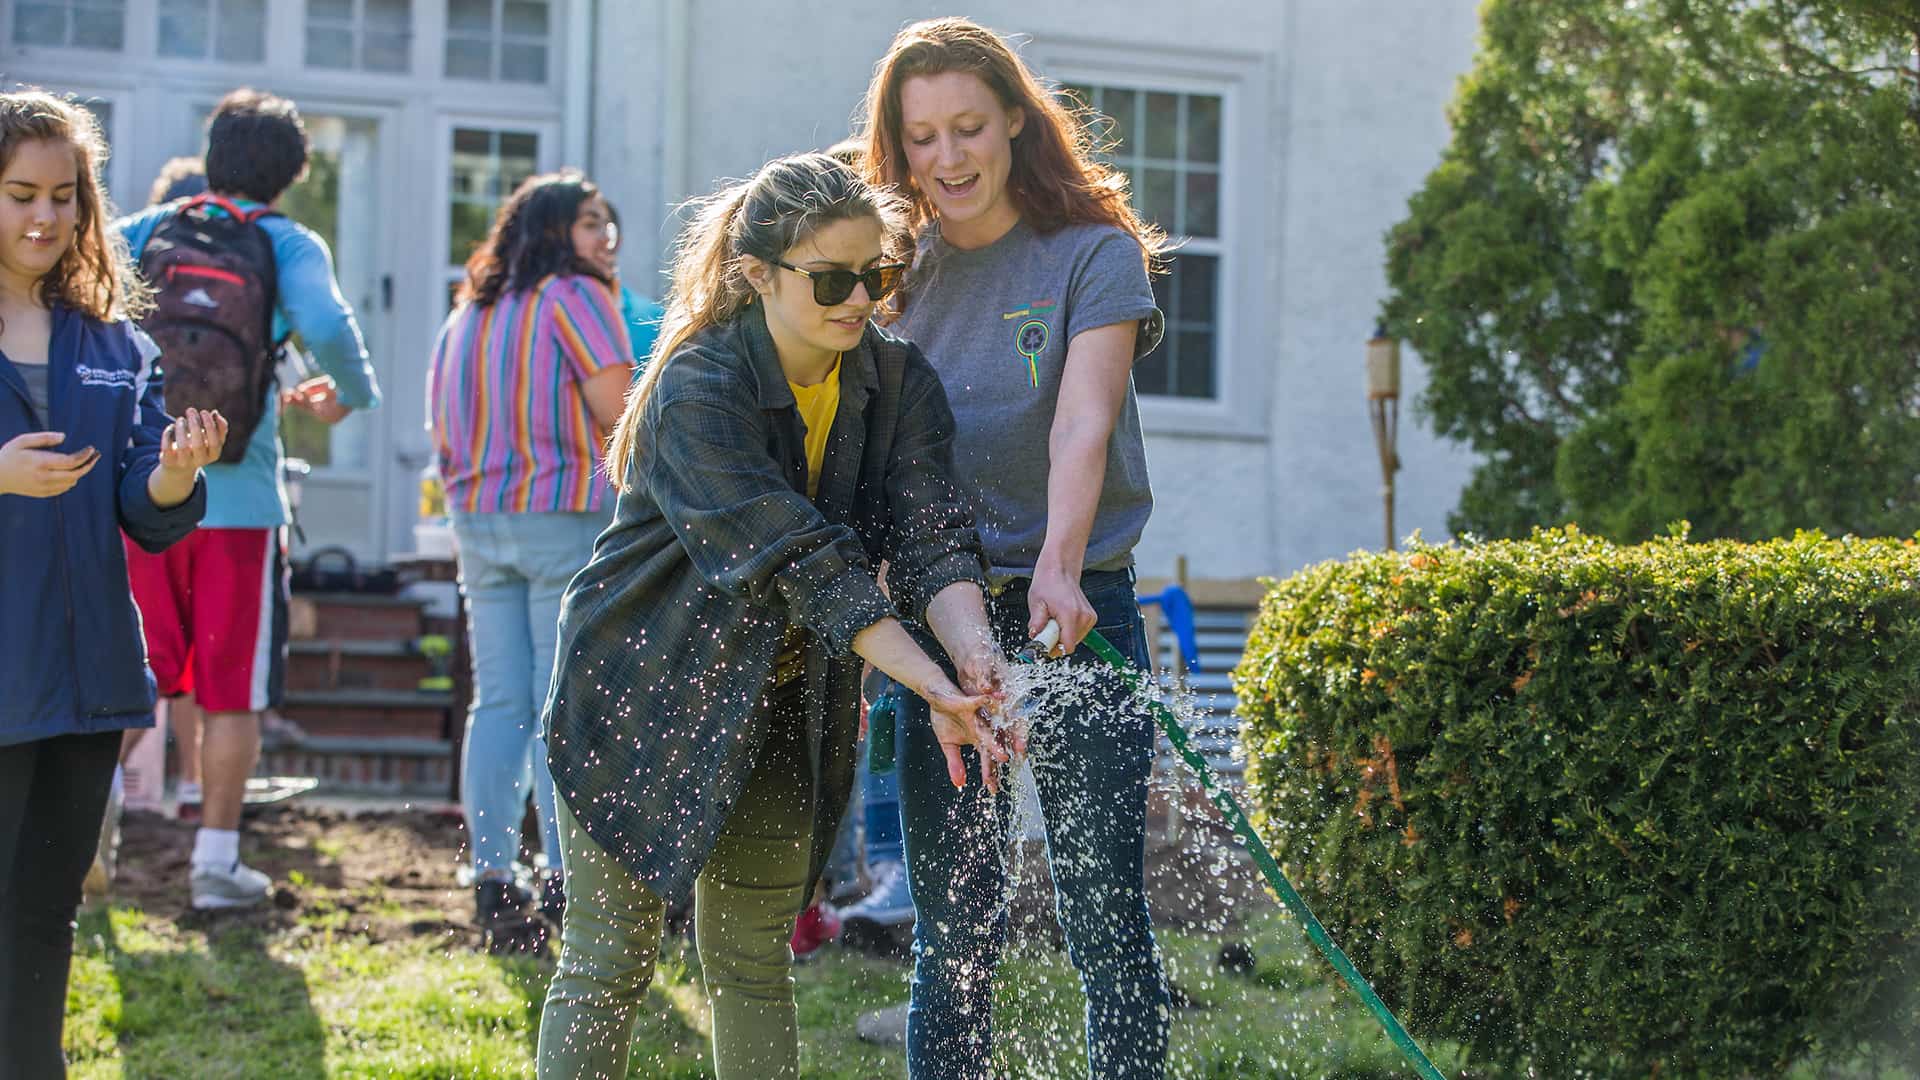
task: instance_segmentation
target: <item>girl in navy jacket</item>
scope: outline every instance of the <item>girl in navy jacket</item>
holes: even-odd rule
[[[217,459],[227,431],[223,417],[193,410],[171,423],[162,408],[156,346],[127,319],[144,299],[124,255],[109,245],[98,168],[105,151],[89,112],[41,92],[0,94],[0,688],[0,926],[0,1066],[30,1077],[63,1077],[61,1035],[75,911],[94,850],[123,729],[150,725],[155,698],[124,562],[121,532],[155,552],[188,534],[205,512],[206,495],[199,468]]]

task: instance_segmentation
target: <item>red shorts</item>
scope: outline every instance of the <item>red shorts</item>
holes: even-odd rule
[[[203,710],[214,712],[257,712],[280,704],[283,693],[288,622],[288,577],[285,528],[199,528],[157,556],[127,542],[128,571],[133,595],[142,617],[149,660],[162,696],[192,694]]]

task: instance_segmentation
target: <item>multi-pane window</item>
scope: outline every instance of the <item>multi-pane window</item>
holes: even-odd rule
[[[307,0],[305,31],[305,64],[310,67],[366,70],[372,72],[401,73],[409,71],[412,34],[411,0]]]
[[[260,63],[265,57],[265,0],[159,0],[158,49],[161,56],[194,59],[214,59],[231,62]]]
[[[447,0],[447,31],[444,72],[446,77],[509,82],[546,83],[548,76],[552,12],[549,0]]]
[[[74,47],[118,51],[124,48],[126,0],[17,0],[13,5],[12,41],[17,45]]]
[[[453,129],[449,189],[449,246],[447,256],[447,280],[451,291],[464,277],[462,267],[475,248],[485,239],[498,208],[521,183],[537,171],[539,136],[533,132],[460,127]]]
[[[1155,297],[1168,322],[1164,344],[1134,367],[1135,384],[1140,393],[1191,398],[1215,398],[1219,393],[1221,267],[1225,253],[1221,191],[1223,98],[1217,94],[1181,93],[1108,85],[1075,84],[1068,88],[1107,119],[1096,133],[1106,148],[1105,159],[1129,176],[1136,208],[1179,244],[1171,258],[1171,274],[1154,278]]]

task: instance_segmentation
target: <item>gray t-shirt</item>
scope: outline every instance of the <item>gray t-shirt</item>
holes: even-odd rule
[[[43,424],[51,424],[49,377],[49,365],[43,364],[14,362],[15,368],[21,375],[25,383],[28,397],[38,414]]]
[[[895,329],[921,346],[942,380],[956,422],[955,479],[972,503],[988,559],[996,573],[1031,576],[1046,537],[1049,440],[1070,340],[1083,331],[1137,319],[1136,360],[1158,345],[1165,322],[1157,309],[1138,243],[1127,232],[1111,226],[1071,225],[1044,236],[1022,222],[993,244],[975,251],[952,248],[932,229],[922,238],[912,274],[906,314]],[[1089,570],[1127,568],[1153,506],[1136,397],[1131,382],[1109,444],[1104,482],[1083,565]]]

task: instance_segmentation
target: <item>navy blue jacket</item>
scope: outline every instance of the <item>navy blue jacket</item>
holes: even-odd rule
[[[157,552],[190,533],[206,511],[204,479],[185,503],[166,510],[155,507],[147,491],[148,475],[158,466],[161,437],[169,420],[163,410],[157,348],[127,322],[106,324],[56,305],[49,349],[49,413],[43,417],[31,405],[23,378],[12,362],[0,354],[0,446],[29,431],[64,431],[63,453],[92,445],[102,458],[72,489],[52,499],[0,494],[0,688],[0,746],[57,736],[151,726],[155,697],[139,616],[131,596],[121,531],[146,550]]]

